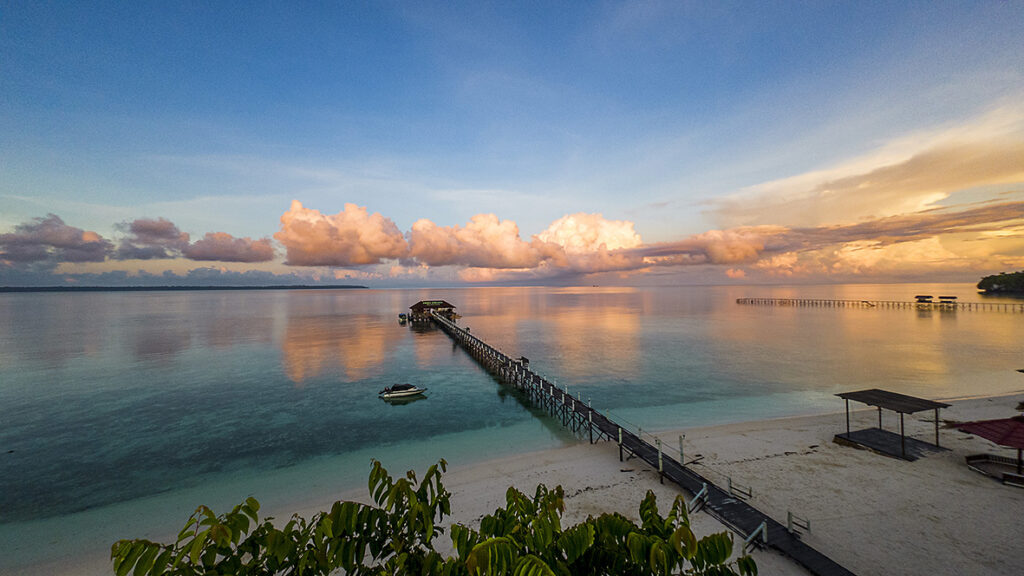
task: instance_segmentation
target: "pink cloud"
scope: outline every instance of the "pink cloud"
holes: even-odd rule
[[[386,259],[396,259],[404,257],[408,249],[405,239],[393,222],[378,213],[369,214],[366,208],[351,204],[345,204],[344,210],[334,215],[325,215],[316,210],[304,208],[297,199],[281,217],[281,230],[273,236],[285,246],[287,254],[287,264],[302,266],[345,266],[377,264]]]
[[[247,237],[243,238],[236,238],[229,234],[221,232],[206,233],[203,238],[196,241],[182,250],[183,256],[191,260],[204,261],[240,262],[248,263],[272,261],[275,255],[273,247],[269,238],[254,240]]]
[[[728,264],[741,264],[754,262],[778,238],[788,232],[786,228],[774,226],[760,226],[756,227],[743,227],[725,230],[711,230],[700,234],[692,235],[680,241],[648,245],[637,250],[648,264],[655,265]]]
[[[163,218],[153,219],[141,218],[119,227],[127,231],[128,235],[121,242],[116,252],[116,258],[121,259],[157,259],[174,258],[189,245],[189,234],[181,231],[171,222]]]
[[[52,264],[63,262],[102,262],[113,247],[111,243],[96,233],[67,225],[60,217],[54,214],[50,214],[43,218],[36,218],[28,222],[17,225],[12,233],[0,234],[0,260],[22,263],[45,262]]]

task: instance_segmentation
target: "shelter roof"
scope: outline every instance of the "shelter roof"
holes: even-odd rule
[[[836,395],[842,398],[855,401],[905,414],[909,414],[925,410],[950,407],[950,404],[943,403],[878,389],[868,389],[859,391],[840,393]]]
[[[454,309],[455,306],[443,300],[423,300],[409,307],[414,310],[445,308]]]
[[[1024,415],[1010,418],[970,422],[957,426],[959,430],[975,434],[994,442],[999,445],[1020,449],[1024,449]]]

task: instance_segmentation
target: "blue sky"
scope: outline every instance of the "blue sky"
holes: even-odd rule
[[[294,200],[327,216],[343,211],[347,202],[384,216],[405,235],[421,217],[443,227],[466,227],[474,215],[491,213],[516,223],[524,243],[570,213],[601,214],[607,220],[632,223],[643,244],[669,243],[738,225],[776,225],[773,206],[741,222],[720,205],[723,200],[781,194],[773,184],[817,173],[862,174],[931,150],[949,134],[970,133],[972,143],[988,141],[980,125],[1015,145],[1021,141],[1021,103],[1024,99],[1024,53],[1020,44],[1024,7],[1021,2],[937,3],[524,2],[510,3],[375,3],[1,2],[0,24],[0,235],[53,212],[67,224],[118,243],[133,220],[164,218],[195,239],[211,231],[255,239],[273,237]],[[1019,193],[1021,178],[1010,169],[1001,179],[965,182],[914,204],[918,211]],[[332,265],[385,281],[379,266],[410,265],[406,258],[383,257],[369,264],[341,260]],[[277,238],[274,270],[289,270],[288,245]],[[857,215],[865,220],[915,211],[905,207]],[[167,269],[186,270],[177,252],[168,252]],[[131,269],[139,263],[109,260],[103,269]],[[72,274],[100,270],[64,266],[58,272]],[[1015,264],[1016,251],[992,266]],[[143,269],[157,272],[161,264],[147,261]]]

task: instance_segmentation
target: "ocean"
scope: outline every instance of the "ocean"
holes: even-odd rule
[[[421,299],[443,299],[454,304],[473,333],[512,356],[527,356],[533,369],[627,426],[659,430],[843,410],[838,392],[875,387],[935,399],[1000,394],[1024,390],[1024,313],[867,308],[807,308],[740,305],[736,298],[761,296],[853,299],[911,300],[915,294],[956,295],[963,301],[1005,301],[978,295],[972,285],[901,285],[609,288],[512,287],[415,290],[357,290],[29,293],[0,294],[0,545],[0,573],[19,572],[48,561],[105,551],[120,537],[163,537],[178,530],[199,503],[223,511],[251,494],[276,510],[297,502],[333,501],[339,492],[363,485],[374,457],[396,474],[444,459],[454,466],[560,446],[579,440],[497,383],[437,329],[398,323],[397,315]],[[401,381],[428,388],[426,399],[391,405],[377,398],[378,390]]]

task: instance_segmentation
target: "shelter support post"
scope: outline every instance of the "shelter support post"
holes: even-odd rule
[[[900,425],[901,447],[901,453],[904,458],[906,457],[905,445],[904,422],[904,415],[901,411],[900,416]]]
[[[935,444],[938,448],[940,446],[939,441],[940,443],[939,434],[939,408],[935,408]]]
[[[880,406],[878,408],[878,428],[882,430],[882,410]]]
[[[846,427],[847,437],[851,436],[850,435],[850,427],[849,404],[849,399],[845,399],[846,415]]]

